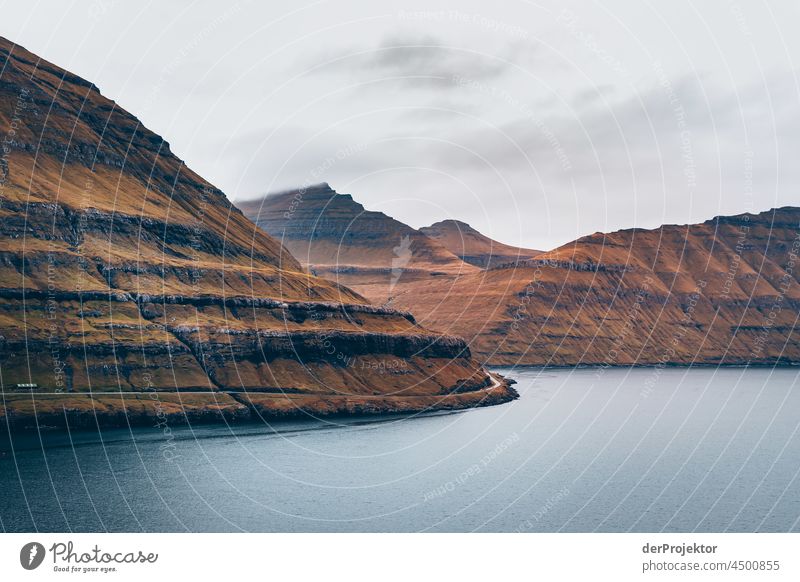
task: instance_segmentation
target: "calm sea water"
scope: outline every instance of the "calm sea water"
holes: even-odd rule
[[[503,372],[519,380],[520,400],[506,405],[472,411],[401,418],[292,421],[259,426],[176,428],[169,440],[156,429],[48,435],[43,442],[31,434],[0,443],[0,526],[7,531],[762,531],[800,530],[800,370],[686,369],[543,370],[519,369]]]

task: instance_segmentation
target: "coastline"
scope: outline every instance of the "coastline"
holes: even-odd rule
[[[0,405],[0,430],[13,433],[47,431],[69,431],[101,428],[150,427],[162,428],[201,424],[257,422],[278,419],[295,419],[312,417],[369,416],[464,410],[503,404],[517,399],[520,395],[511,387],[513,380],[492,373],[493,385],[475,390],[458,392],[441,395],[377,396],[325,394],[314,394],[213,391],[201,392],[125,392],[114,394],[93,395],[86,393],[55,394],[19,393],[4,393]]]

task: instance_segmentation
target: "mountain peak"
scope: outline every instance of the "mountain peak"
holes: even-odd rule
[[[470,224],[456,219],[445,219],[434,223],[427,227],[423,227],[421,230],[429,229],[432,230],[436,230],[454,228],[468,232],[477,231]]]
[[[422,233],[440,243],[453,253],[466,262],[481,268],[493,268],[502,264],[513,264],[517,261],[531,259],[542,251],[515,247],[492,240],[465,222],[453,219],[446,219],[420,229]]]

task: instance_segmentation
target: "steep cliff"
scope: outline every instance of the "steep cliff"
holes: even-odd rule
[[[2,417],[18,428],[37,425],[150,423],[163,417],[172,421],[251,418],[257,415],[436,409],[495,403],[514,398],[513,390],[478,366],[463,341],[426,331],[408,313],[372,307],[358,293],[310,274],[279,243],[256,227],[214,187],[188,168],[171,152],[168,144],[84,80],[0,38],[0,131],[4,146],[0,162],[0,366],[3,394]]]

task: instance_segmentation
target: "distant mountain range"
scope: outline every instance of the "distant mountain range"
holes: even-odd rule
[[[351,287],[376,303],[408,310],[426,327],[465,338],[474,352],[486,363],[508,365],[701,365],[800,364],[800,344],[797,331],[800,297],[797,257],[800,252],[800,208],[786,207],[755,214],[720,217],[695,225],[667,225],[653,230],[633,229],[590,235],[547,252],[509,247],[485,237],[464,223],[448,220],[417,231],[381,213],[368,212],[348,195],[338,195],[325,184],[305,191],[284,192],[240,205],[244,213],[317,273]]]
[[[505,381],[486,372],[471,355],[463,340],[421,328],[406,312],[367,305],[364,297],[335,283],[312,276],[274,239],[257,228],[216,188],[185,166],[170,150],[169,145],[88,82],[0,38],[0,133],[5,137],[0,167],[0,366],[3,400],[0,417],[14,428],[181,422],[189,420],[238,420],[263,416],[450,409],[503,402],[516,397]],[[451,258],[447,255],[428,257],[431,264]]]

